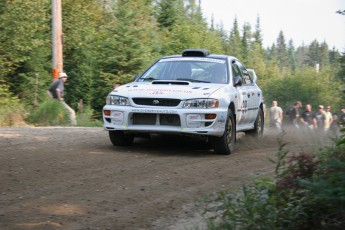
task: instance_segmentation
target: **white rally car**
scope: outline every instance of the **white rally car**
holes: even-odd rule
[[[103,109],[104,128],[109,132],[110,139],[113,145],[122,146],[132,145],[134,138],[143,134],[165,134],[188,135],[199,135],[211,142],[216,153],[229,154],[233,152],[236,138],[236,132],[244,132],[249,135],[258,136],[262,135],[264,126],[263,100],[262,92],[256,83],[256,76],[253,70],[248,71],[242,63],[236,58],[231,56],[210,54],[208,50],[198,49],[187,49],[180,55],[167,56],[158,60],[133,82],[117,87],[107,97],[106,104]],[[253,80],[250,75],[254,76]]]

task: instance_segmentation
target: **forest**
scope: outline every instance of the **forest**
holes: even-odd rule
[[[226,28],[213,22],[208,22],[204,16],[199,1],[195,0],[62,0],[62,8],[64,70],[70,77],[65,87],[65,101],[79,113],[78,104],[82,99],[84,108],[88,108],[93,119],[100,119],[102,108],[105,103],[105,98],[115,84],[123,84],[131,81],[159,57],[164,55],[179,54],[185,48],[204,48],[214,53],[231,55],[237,57],[249,68],[254,68],[258,76],[258,84],[262,88],[268,107],[271,100],[277,100],[280,106],[285,109],[298,100],[305,104],[309,103],[316,107],[319,104],[331,104],[334,111],[339,111],[345,104],[345,53],[329,46],[325,41],[315,41],[295,48],[293,40],[285,38],[283,30],[278,33],[276,43],[264,48],[259,16],[255,25],[245,23],[240,26],[235,16],[231,28]],[[52,82],[52,62],[51,1],[41,0],[1,0],[0,5],[0,85],[0,125],[7,125],[8,114],[18,113],[28,117],[48,100],[46,92]],[[344,12],[339,9],[337,13],[344,16]]]

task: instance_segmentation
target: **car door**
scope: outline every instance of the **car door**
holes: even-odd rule
[[[249,74],[244,65],[237,60],[232,62],[232,68],[235,78],[241,77],[241,83],[237,87],[239,99],[238,101],[237,114],[239,115],[238,126],[248,126],[252,124],[255,120],[257,115],[257,111],[258,107],[256,102],[258,97],[257,87],[251,79]]]
[[[241,71],[243,78],[243,85],[246,89],[247,95],[247,112],[248,124],[253,124],[255,121],[257,117],[259,106],[261,96],[261,92],[260,90],[254,82],[251,77],[248,70],[247,70],[243,64],[239,62],[240,63],[237,63]]]
[[[241,71],[239,67],[236,63],[236,61],[232,61],[231,67],[232,69],[232,75],[236,91],[237,91],[235,96],[236,110],[236,122],[238,126],[244,125],[246,124],[247,114],[247,95],[246,88],[242,86],[243,82],[243,77]]]

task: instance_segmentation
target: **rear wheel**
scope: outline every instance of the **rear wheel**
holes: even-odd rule
[[[250,130],[245,132],[246,134],[251,136],[254,137],[262,137],[264,128],[264,114],[260,107],[258,113],[256,120],[254,124],[254,129]]]
[[[109,137],[111,141],[114,146],[129,146],[133,144],[134,139],[134,135],[125,133],[124,131],[109,131]]]
[[[234,117],[233,113],[230,109],[228,112],[224,133],[221,137],[211,137],[212,144],[214,149],[216,153],[221,154],[229,155],[230,154],[234,151],[236,136],[236,126]]]

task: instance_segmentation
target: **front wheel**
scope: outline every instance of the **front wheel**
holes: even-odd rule
[[[233,113],[230,109],[228,112],[224,133],[221,137],[211,137],[212,144],[214,149],[216,153],[221,154],[229,155],[230,154],[234,151],[236,136],[236,125]]]
[[[109,131],[109,137],[111,141],[114,146],[128,146],[132,145],[134,140],[134,136],[131,134],[127,134],[123,132],[125,131]]]
[[[260,107],[258,110],[258,112],[257,117],[254,124],[254,129],[245,132],[245,133],[253,137],[261,137],[263,136],[264,124],[264,114]]]

